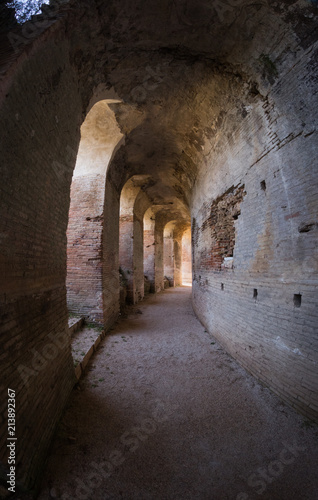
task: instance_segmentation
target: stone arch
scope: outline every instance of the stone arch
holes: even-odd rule
[[[56,38],[52,32],[39,37],[41,41],[28,40],[28,59],[18,54],[10,61],[11,65],[1,86],[0,97],[1,112],[0,125],[3,132],[0,148],[3,161],[1,172],[7,190],[0,195],[3,206],[7,206],[6,215],[3,219],[6,237],[1,246],[1,302],[1,343],[12,345],[7,365],[3,371],[3,381],[21,395],[17,414],[20,436],[18,485],[33,487],[40,471],[53,432],[76,380],[71,352],[66,299],[66,233],[70,200],[70,187],[80,142],[80,130],[89,100],[79,89],[76,71],[69,58],[69,49],[66,39]],[[5,464],[5,447],[1,441],[1,461]],[[16,220],[13,228],[9,220]],[[1,383],[1,393],[6,389]],[[16,149],[19,154],[11,156]],[[88,88],[87,95],[93,95]]]
[[[135,2],[118,8],[111,1],[92,4],[86,17],[87,2],[80,1],[62,6],[58,14],[42,20],[42,29],[33,22],[34,36],[24,37],[23,27],[16,30],[21,42],[16,52],[7,39],[1,57],[1,213],[1,339],[3,358],[3,380],[21,393],[19,412],[21,437],[20,478],[23,485],[33,485],[53,431],[73,386],[74,376],[68,338],[65,282],[66,274],[66,235],[71,179],[80,139],[80,127],[90,105],[94,104],[94,89],[98,89],[100,99],[108,88],[114,100],[118,93],[124,102],[110,104],[125,138],[125,146],[118,149],[107,172],[104,202],[103,273],[103,308],[108,327],[117,318],[119,305],[118,260],[119,198],[122,186],[133,175],[152,175],[155,183],[146,190],[153,206],[171,206],[168,220],[155,211],[160,249],[159,225],[175,218],[174,211],[184,214],[190,206],[192,229],[194,275],[193,300],[195,311],[208,330],[242,365],[305,415],[317,420],[317,342],[314,329],[317,319],[317,195],[316,182],[317,142],[317,93],[316,7],[311,1],[253,3],[237,0],[225,11],[222,2],[204,3],[190,0],[168,12],[164,3],[149,1],[136,13]],[[56,342],[60,354],[52,361],[42,355],[48,342]],[[157,288],[161,286],[159,252]],[[226,256],[233,259],[231,268],[224,265]],[[216,228],[225,231],[223,239],[216,236]],[[223,248],[230,238],[230,255]],[[5,450],[3,431],[0,449]]]
[[[186,283],[190,285],[192,281],[189,277],[189,267],[188,260],[191,259],[191,233],[190,222],[181,219],[169,221],[164,228],[164,274],[166,278],[168,278],[170,286],[179,286]],[[187,273],[187,278],[185,279],[185,273]],[[186,244],[188,248],[185,248]]]
[[[143,218],[146,207],[151,203],[143,190],[151,178],[150,176],[142,175],[135,175],[128,180],[122,189],[120,201],[120,225],[119,234],[120,238],[119,247],[119,262],[121,270],[127,282],[127,301],[133,304],[141,300],[144,296],[143,248]]]
[[[70,312],[83,315],[91,322],[103,324],[104,320],[103,307],[103,292],[102,281],[104,262],[102,247],[104,220],[105,187],[107,168],[110,161],[123,136],[119,131],[115,117],[108,105],[109,100],[102,100],[93,105],[87,115],[81,127],[81,139],[71,186],[71,198],[67,236],[68,243],[67,250],[68,257],[67,264],[67,287],[68,307]]]
[[[49,42],[30,51],[30,60],[20,59],[17,67],[11,69],[1,89],[1,137],[2,179],[7,188],[1,195],[1,203],[7,207],[5,218],[1,218],[5,235],[1,250],[1,307],[1,343],[12,345],[6,354],[7,362],[2,372],[1,388],[2,402],[8,387],[13,387],[19,397],[17,420],[19,427],[19,459],[18,484],[33,486],[38,476],[53,432],[75,382],[75,378],[68,331],[68,319],[65,284],[66,276],[66,232],[68,216],[70,186],[80,138],[79,132],[82,119],[82,103],[68,58],[65,40],[60,40],[53,44]],[[5,463],[5,444],[0,435],[1,463]],[[50,347],[54,355],[47,353]],[[38,77],[34,83],[34,73]]]

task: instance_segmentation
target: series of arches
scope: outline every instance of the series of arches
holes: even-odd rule
[[[184,258],[186,267],[184,281],[191,284],[191,229],[190,218],[170,221],[171,217],[176,216],[169,209],[173,202],[157,204],[146,191],[156,185],[153,177],[148,174],[134,175],[127,180],[121,189],[119,204],[119,213],[112,210],[106,216],[104,212],[106,205],[108,168],[111,168],[111,161],[124,137],[120,131],[114,113],[109,106],[114,100],[101,100],[94,104],[88,113],[81,127],[81,138],[71,185],[70,206],[67,234],[67,276],[66,280],[68,308],[71,313],[84,315],[88,321],[103,325],[107,320],[103,311],[108,308],[108,300],[111,299],[114,314],[118,314],[120,306],[120,288],[124,286],[125,301],[134,304],[143,299],[145,294],[145,279],[147,291],[156,292],[163,290],[165,286],[164,279],[168,274],[170,286],[178,286],[182,284],[182,237],[187,231]],[[112,224],[108,235],[104,227],[105,217],[111,218]],[[122,280],[116,274],[116,266],[118,267]],[[113,303],[115,297],[119,305]],[[119,228],[114,231],[115,223]]]
[[[1,155],[1,247],[0,268],[2,392],[14,387],[19,398],[18,425],[21,434],[18,455],[21,486],[34,486],[54,429],[75,382],[68,330],[68,306],[75,309],[78,298],[85,313],[108,329],[117,320],[120,308],[119,266],[129,275],[127,293],[132,303],[142,298],[146,274],[149,286],[154,292],[164,288],[164,275],[175,284],[180,283],[181,256],[182,234],[189,243],[189,223],[192,237],[193,305],[197,316],[233,357],[280,396],[310,418],[317,419],[317,175],[317,13],[315,3],[304,0],[275,2],[239,0],[227,3],[193,1],[160,2],[98,1],[91,3],[79,0],[59,6],[58,12],[46,19],[34,19],[2,36],[0,97]],[[1,450],[5,450],[5,399],[1,398]],[[54,341],[59,356],[45,357]],[[32,36],[24,36],[31,26]]]

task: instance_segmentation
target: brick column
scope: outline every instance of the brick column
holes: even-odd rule
[[[186,285],[190,285],[192,282],[192,262],[191,239],[191,227],[190,227],[184,231],[182,238],[182,284]]]
[[[133,213],[129,215],[121,215],[119,222],[119,239],[120,243],[119,248],[119,261],[120,267],[122,271],[127,282],[127,302],[134,303],[134,218]]]
[[[164,233],[164,274],[168,279],[171,286],[175,286],[174,273],[174,245],[173,232],[173,228],[170,229],[166,227]]]
[[[144,179],[139,175],[137,179],[133,176],[127,181],[122,190],[120,201],[120,237],[119,260],[120,266],[127,281],[127,301],[134,304],[141,300],[144,296],[144,273],[143,258],[144,254],[143,247],[143,220],[145,211],[149,204],[149,199],[141,189],[144,183],[147,182],[148,176]]]
[[[164,289],[164,262],[163,258],[164,250],[164,229],[165,221],[157,214],[155,224],[155,292],[158,292]]]
[[[177,228],[174,232],[174,276],[175,286],[181,286],[182,284],[182,235],[183,231],[181,230],[177,230]]]
[[[146,212],[144,218],[144,275],[148,278],[150,285],[150,292],[155,292],[155,217],[152,208],[149,208]]]
[[[133,241],[134,251],[133,255],[134,285],[134,303],[136,303],[144,298],[144,268],[143,261],[144,257],[143,246],[143,217],[135,213],[134,216],[134,236]]]
[[[103,306],[104,324],[106,328],[112,325],[119,315],[120,299],[119,266],[119,214],[120,198],[118,190],[108,175],[106,183],[105,195],[104,214],[103,249],[103,276],[102,280],[103,292]]]

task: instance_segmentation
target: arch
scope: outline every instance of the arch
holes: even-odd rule
[[[191,232],[190,221],[181,219],[177,220],[169,221],[164,228],[164,250],[165,274],[169,280],[171,286],[190,285],[192,281],[189,275],[189,268],[191,268]]]
[[[164,223],[191,215],[193,264],[193,302],[195,311],[207,329],[248,370],[308,417],[318,420],[317,345],[314,327],[317,320],[317,174],[317,93],[316,8],[313,2],[290,2],[249,4],[243,0],[234,1],[225,12],[221,2],[212,6],[189,0],[183,13],[175,5],[171,12],[148,1],[136,16],[135,3],[111,10],[108,2],[92,5],[87,17],[85,1],[76,8],[69,4],[49,18],[38,18],[11,33],[16,38],[6,38],[1,56],[2,72],[0,93],[1,115],[1,236],[0,283],[3,380],[22,394],[19,407],[21,464],[19,475],[23,486],[33,486],[55,427],[75,381],[67,326],[66,283],[66,234],[71,180],[80,140],[80,128],[87,111],[100,97],[113,99],[109,105],[126,140],[119,143],[107,168],[103,210],[104,225],[101,249],[103,256],[102,282],[104,323],[108,328],[119,314],[118,258],[120,195],[123,185],[133,175],[151,175],[154,183],[145,190],[153,208],[143,219],[154,248],[144,257],[155,291],[163,287],[162,247]],[[49,341],[58,347],[59,356],[48,360],[42,354]],[[132,20],[134,29],[126,31],[126,21]],[[0,449],[6,450],[3,431]],[[116,36],[110,39],[116,25]]]
[[[109,163],[115,151],[123,136],[119,130],[114,114],[108,106],[109,100],[103,100],[96,103],[89,111],[81,127],[81,139],[71,186],[71,197],[67,235],[67,278],[66,282],[68,307],[70,312],[84,316],[91,322],[103,325],[104,323],[102,278],[104,265],[104,258],[102,248],[102,242],[104,226],[104,209],[106,174]]]
[[[143,243],[143,219],[144,213],[150,202],[143,190],[146,185],[150,182],[151,177],[146,175],[135,175],[128,180],[122,189],[120,198],[119,257],[119,263],[121,271],[127,283],[127,301],[134,304],[139,301],[144,297]]]

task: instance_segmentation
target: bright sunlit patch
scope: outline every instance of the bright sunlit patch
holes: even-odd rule
[[[41,13],[41,6],[44,4],[49,4],[49,0],[45,1],[41,0],[13,0],[8,2],[7,3],[7,7],[15,9],[15,15],[17,22],[21,24],[30,19],[33,15]]]

